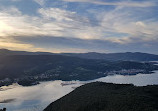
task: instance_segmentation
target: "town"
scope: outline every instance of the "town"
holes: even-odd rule
[[[0,80],[0,87],[2,86],[6,86],[10,85],[14,83],[18,83],[19,85],[26,86],[30,86],[39,84],[40,81],[58,80],[60,75],[56,73],[54,74],[47,74],[46,73],[42,74],[33,76],[27,76],[19,78],[9,79],[11,78],[6,78],[2,80]],[[147,70],[137,69],[132,69],[126,70],[128,69],[123,69],[121,70],[115,71],[114,69],[114,71],[98,72],[97,71],[97,75],[100,75],[97,77],[102,77],[110,75],[135,75],[139,73],[145,74],[146,73],[152,73],[150,72],[145,71]],[[72,77],[76,76],[79,74],[73,73],[68,76]]]

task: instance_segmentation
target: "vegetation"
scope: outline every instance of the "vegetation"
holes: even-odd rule
[[[31,76],[43,74],[48,75],[50,75],[55,74],[51,77],[55,78],[53,79],[70,80],[74,79],[83,80],[92,79],[103,76],[103,73],[98,74],[98,72],[103,72],[115,70],[130,69],[142,69],[148,71],[150,71],[158,69],[158,66],[148,63],[143,63],[127,61],[121,61],[113,62],[102,60],[95,60],[83,59],[75,57],[70,57],[58,55],[20,55],[16,56],[8,56],[0,57],[0,79],[11,78],[17,78],[27,76]]]
[[[154,70],[158,70],[158,66],[151,63],[142,63],[131,61],[109,61],[101,60],[89,59],[85,59],[74,57],[58,55],[12,55],[10,56],[0,56],[0,86],[4,85],[8,85],[14,82],[17,82],[22,85],[33,85],[38,83],[38,81],[49,80],[66,80],[64,81],[71,80],[89,80],[94,79],[108,75],[108,72],[112,71],[127,70],[134,69],[139,71],[135,72],[131,74],[144,73],[149,73]]]
[[[96,82],[94,83],[90,83],[77,88],[73,91],[67,95],[50,104],[47,108],[44,109],[44,111],[158,111],[158,86],[156,85],[150,86],[138,87],[131,85],[106,83],[100,82]]]
[[[73,56],[82,58],[91,59],[98,59],[109,60],[116,61],[120,60],[131,61],[158,61],[158,55],[151,54],[138,52],[133,52],[117,53],[102,53],[91,52],[87,53],[64,53],[61,55]]]
[[[2,108],[4,109],[0,109],[0,111],[6,111],[6,108]]]

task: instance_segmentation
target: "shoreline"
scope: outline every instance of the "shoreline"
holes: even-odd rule
[[[74,79],[70,80],[60,80],[63,81],[67,82],[70,81],[81,81],[82,82],[87,81],[91,81],[99,79],[105,77],[118,75],[127,76],[132,76],[141,74],[146,75],[150,74],[148,75],[156,73],[156,71],[158,71],[158,70],[154,70],[155,71],[151,71],[147,73],[141,73],[127,74],[116,74],[106,75],[99,77],[98,77],[94,79],[80,80],[72,80]],[[35,86],[41,84],[43,82],[49,82],[58,80],[60,79],[55,79],[57,80],[50,80],[36,81],[34,83],[36,82],[37,84],[26,85],[22,85],[17,83],[10,83],[12,84],[8,85],[0,86],[0,92],[3,91],[11,89],[15,88],[13,87],[9,88],[9,87],[10,86],[15,86],[15,85],[16,84],[16,87],[18,84],[18,86],[27,87]],[[6,88],[2,88],[4,87],[8,87],[8,88],[4,89]]]

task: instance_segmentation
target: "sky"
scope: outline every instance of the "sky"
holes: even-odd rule
[[[35,51],[56,52],[54,53],[67,52],[76,52],[74,53],[93,52],[111,53],[120,52],[143,52],[147,53],[158,54],[158,0],[0,0],[0,48],[3,48],[12,50]]]

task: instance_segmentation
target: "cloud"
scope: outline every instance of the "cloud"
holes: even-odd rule
[[[0,39],[1,43],[0,48],[4,48],[20,50],[20,49],[32,51],[35,50],[35,51],[40,50],[42,51],[44,49],[40,48],[34,47],[35,46],[29,43],[24,43],[19,41],[14,37],[19,37],[38,38],[38,36],[57,36],[59,37],[64,36],[69,38],[73,37],[77,37],[75,35],[75,32],[71,32],[71,29],[75,29],[73,30],[79,29],[76,27],[78,24],[79,28],[86,22],[88,22],[86,18],[77,16],[74,12],[63,10],[56,8],[52,8],[44,9],[42,8],[38,11],[40,15],[39,17],[35,16],[31,16],[22,14],[22,12],[18,10],[18,9],[14,7],[9,7],[11,8],[2,9],[4,10],[0,11]],[[58,51],[53,49],[55,53],[56,52]],[[76,50],[74,49],[70,48],[72,49],[70,50]],[[46,15],[47,13],[48,15],[48,16]],[[81,49],[76,49],[79,50]]]
[[[105,30],[112,33],[111,35],[115,34],[114,35],[114,36],[109,39],[115,40],[119,40],[118,42],[121,40],[123,40],[124,43],[132,42],[134,42],[129,39],[131,38],[141,38],[142,40],[153,39],[157,38],[158,34],[157,32],[158,30],[156,27],[157,24],[158,26],[158,22],[154,20],[151,19],[153,18],[144,18],[142,19],[141,15],[145,15],[147,13],[146,10],[133,9],[129,8],[124,8],[116,7],[115,9],[107,12],[106,11],[101,13],[97,16],[97,21],[100,21],[100,29],[101,27]],[[150,12],[150,11],[148,8],[147,10]],[[106,36],[106,33],[105,34]]]
[[[155,6],[155,4],[151,2],[147,1],[143,2],[145,1],[142,2],[138,1],[140,2],[132,1],[121,1],[109,2],[97,0],[64,0],[62,1],[69,2],[79,2],[86,3],[84,2],[89,3],[90,3],[98,5],[111,5],[118,6],[133,7],[148,7]]]
[[[33,0],[41,6],[44,6],[46,1],[47,0]]]
[[[88,35],[85,30],[87,30],[89,27],[90,31],[92,28],[88,26],[90,25],[89,20],[88,18],[77,15],[75,12],[72,12],[64,10],[57,8],[45,8],[47,9],[42,8],[38,10],[38,12],[40,15],[40,17],[34,16],[25,15],[21,13],[18,9],[14,7],[15,8],[11,8],[4,11],[0,11],[0,22],[1,26],[0,35],[3,36],[35,36],[39,35],[44,36],[61,36],[70,37],[85,38],[81,37],[85,32],[85,35]],[[83,33],[79,35],[78,34],[81,30]]]
[[[158,39],[148,41],[144,41],[140,38],[130,38],[130,41],[134,41],[135,42],[124,43],[114,42],[114,40],[99,40],[85,39],[87,40],[73,38],[57,37],[45,37],[31,38],[23,37],[21,38],[16,38],[17,40],[22,41],[27,44],[28,43],[33,44],[35,48],[36,47],[41,47],[46,50],[52,52],[77,52],[75,53],[82,52],[100,52],[104,53],[113,52],[126,52],[130,51],[137,52],[141,51],[142,52],[153,53],[157,54],[157,50],[158,46],[157,47],[158,41]],[[124,42],[127,41],[124,37]],[[123,42],[123,39],[119,41]],[[129,39],[128,37],[127,39]]]
[[[141,45],[145,47],[149,46],[153,48],[152,46],[153,41],[157,41],[158,33],[157,24],[158,26],[158,21],[153,17],[147,15],[151,13],[155,13],[152,9],[148,7],[142,9],[141,6],[134,8],[130,5],[129,7],[121,7],[114,2],[110,2],[116,4],[114,8],[108,9],[95,8],[97,7],[88,8],[83,11],[82,9],[79,11],[75,9],[73,11],[68,8],[64,9],[63,8],[49,7],[43,7],[36,10],[36,15],[29,15],[25,14],[17,8],[13,6],[1,9],[0,12],[0,44],[1,42],[0,48],[5,48],[19,49],[17,50],[23,49],[31,51],[35,50],[44,50],[58,52],[62,51],[63,52],[67,50],[76,52],[76,50],[80,52],[93,51],[101,51],[99,52],[118,49],[114,51],[121,50],[118,48],[130,47],[129,50],[133,45],[133,47],[138,46],[138,41],[145,45]],[[64,41],[65,45],[60,44],[60,42],[53,42],[58,38],[64,38],[70,41],[70,42],[65,42]],[[50,41],[52,43],[48,46],[42,42],[49,43],[49,41],[44,41],[44,39],[40,42],[37,40],[40,39],[40,41],[42,37],[46,38],[48,37],[52,38]],[[29,40],[26,42],[23,38],[27,38]],[[78,44],[76,48],[76,44],[71,44],[71,42]],[[36,39],[35,42],[31,42],[34,39]],[[41,44],[39,45],[35,43],[38,42]],[[99,41],[104,41],[103,43]]]
[[[41,48],[37,48],[35,47],[31,44],[27,43],[23,43],[10,37],[5,38],[7,37],[0,37],[0,48],[3,48],[13,50],[24,50],[35,51],[44,50]]]
[[[5,1],[9,2],[7,1],[12,2],[18,2],[22,0],[6,0]],[[3,1],[5,0],[1,0],[0,1],[0,2]]]
[[[26,36],[43,35],[51,34],[54,35],[58,35],[58,30],[62,29],[58,23],[47,21],[47,19],[34,16],[25,15],[20,12],[17,8],[10,8],[10,9],[3,11],[0,12],[0,24],[1,24],[0,28],[1,28],[0,32],[0,36]]]
[[[10,1],[17,2],[22,1],[20,0],[12,0]]]
[[[45,18],[51,19],[52,18],[56,19],[58,21],[73,21],[73,20],[75,16],[75,12],[68,11],[57,8],[48,8],[46,9],[42,8],[37,11]]]
[[[90,18],[86,16],[82,16],[75,12],[70,11],[57,8],[42,8],[38,10],[38,14],[41,16],[31,16],[22,14],[17,8],[13,7],[0,12],[0,35],[3,36],[32,36],[30,37],[37,36],[51,36],[66,37],[70,38],[91,39],[113,40],[116,42],[121,40],[118,39],[123,39],[123,41],[128,40],[127,37],[136,37],[144,35],[143,36],[147,39],[149,35],[156,38],[158,29],[157,30],[156,26],[158,23],[157,21],[147,21],[145,20],[141,21],[136,19],[132,17],[136,13],[130,13],[129,15],[129,9],[123,12],[124,8],[117,8],[117,7],[113,10],[106,12],[97,13],[98,16],[95,18],[98,23],[99,24],[95,25],[91,22]],[[140,16],[139,14],[138,17]]]

